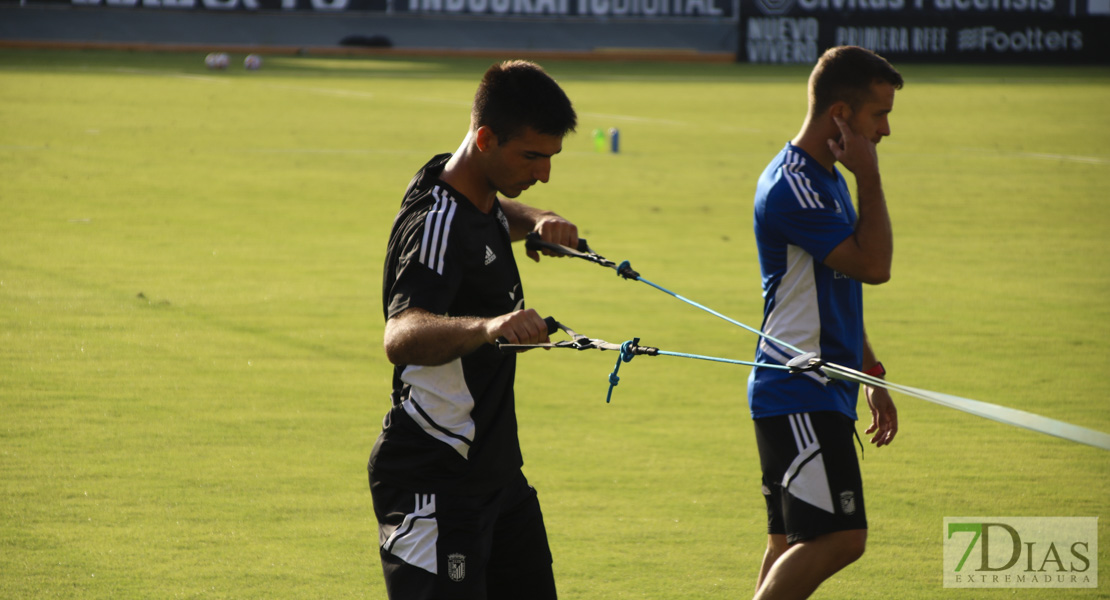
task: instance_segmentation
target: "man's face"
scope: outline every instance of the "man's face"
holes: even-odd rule
[[[492,188],[507,198],[516,198],[526,189],[538,181],[545,183],[549,180],[551,168],[551,158],[562,150],[562,137],[541,134],[527,127],[503,144],[490,133],[491,143],[488,147],[487,177]]]
[[[882,138],[891,134],[888,117],[893,108],[895,90],[894,86],[886,82],[872,83],[870,97],[848,118],[848,123],[853,132],[863,136],[877,144]]]

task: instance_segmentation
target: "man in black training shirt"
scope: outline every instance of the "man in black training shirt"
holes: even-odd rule
[[[526,308],[511,243],[536,230],[544,240],[573,247],[577,245],[577,227],[559,216],[512,201],[535,182],[548,182],[552,156],[560,152],[564,136],[576,127],[576,114],[564,91],[536,64],[515,60],[490,67],[475,94],[469,131],[456,153],[435,156],[412,178],[390,234],[384,273],[385,351],[394,368],[392,404],[369,459],[370,484],[380,537],[380,552],[388,595],[393,600],[494,599],[543,600],[556,598],[551,556],[537,496],[523,476],[514,400],[515,354],[500,352],[493,343],[501,337],[511,343],[548,342],[547,326],[537,312]]]

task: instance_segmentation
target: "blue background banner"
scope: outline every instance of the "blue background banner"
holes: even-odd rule
[[[873,50],[894,62],[1109,63],[1110,0],[902,0],[742,0],[739,58],[740,62],[812,64],[825,49],[839,45],[859,45]]]

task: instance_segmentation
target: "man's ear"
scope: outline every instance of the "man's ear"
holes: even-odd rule
[[[475,134],[475,144],[479,151],[485,152],[497,144],[497,137],[488,126],[480,126]]]
[[[844,101],[835,102],[830,108],[829,111],[830,116],[839,118],[844,121],[848,121],[852,117],[853,112],[848,102]]]

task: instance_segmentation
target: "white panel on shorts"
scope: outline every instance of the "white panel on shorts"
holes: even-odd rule
[[[834,507],[820,445],[817,440],[809,415],[805,413],[789,415],[789,419],[799,453],[784,474],[782,485],[786,491],[797,498],[831,514],[835,514]]]
[[[437,575],[438,568],[437,553],[438,527],[435,511],[435,494],[426,495],[416,494],[416,508],[414,512],[405,516],[400,526],[390,532],[387,526],[378,525],[385,540],[380,547],[409,564]]]

